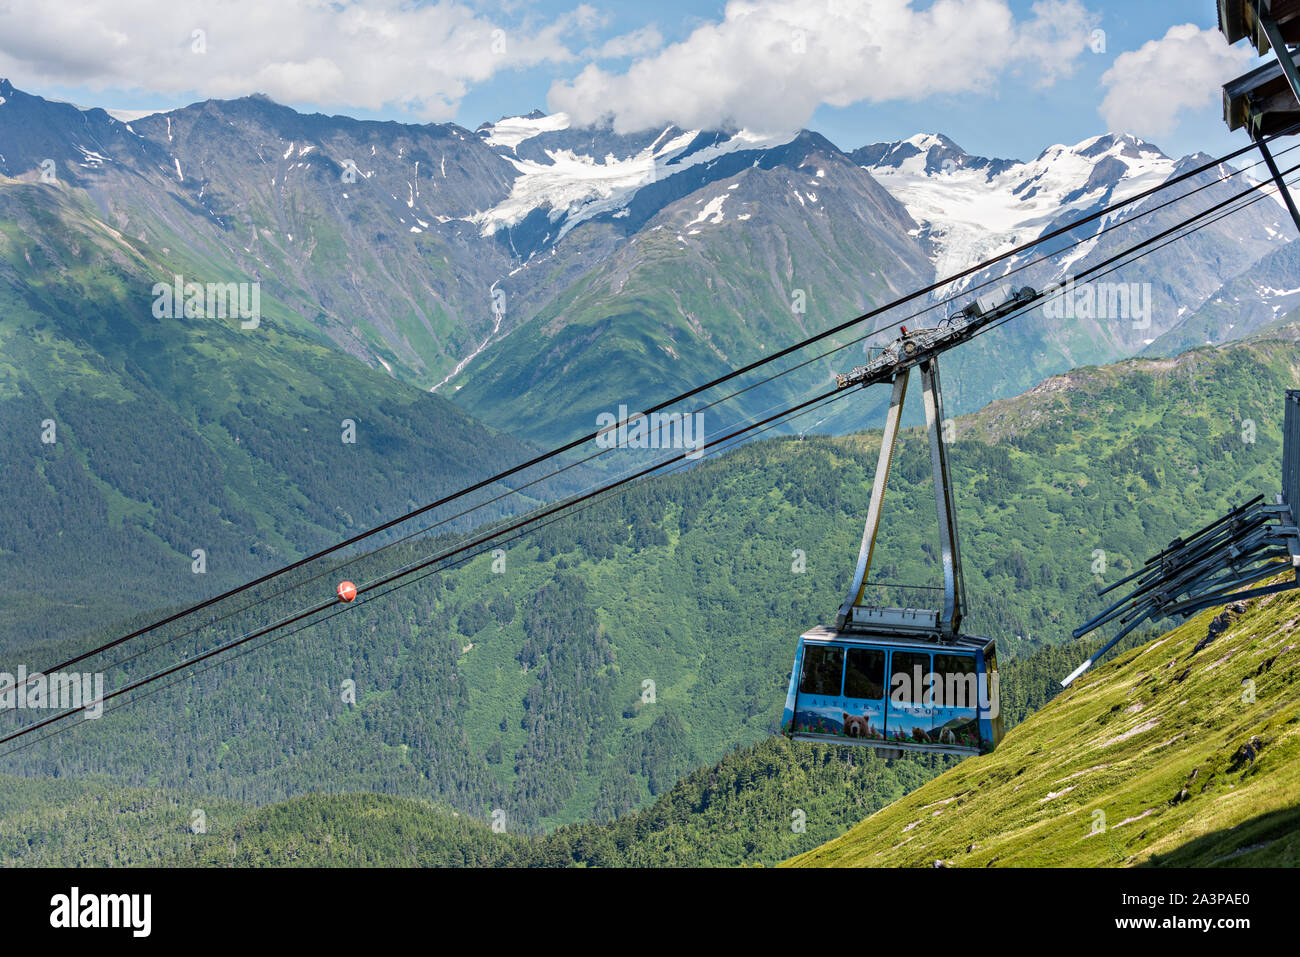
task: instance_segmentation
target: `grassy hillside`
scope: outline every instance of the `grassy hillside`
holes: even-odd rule
[[[949,866],[1300,866],[1300,699],[1300,593],[1293,591],[1202,613],[1175,630],[1096,669],[1010,733],[994,754],[970,759],[862,822],[846,835],[790,861],[792,866],[928,866],[939,860]]]

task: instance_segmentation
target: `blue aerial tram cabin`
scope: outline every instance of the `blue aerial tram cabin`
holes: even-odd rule
[[[832,627],[817,626],[801,635],[790,677],[782,722],[782,733],[795,740],[868,746],[894,757],[908,751],[969,755],[984,754],[996,748],[1003,735],[994,640],[960,632],[965,603],[952,484],[943,429],[944,417],[937,356],[994,320],[1032,304],[1040,295],[1026,286],[988,310],[976,302],[932,329],[908,331],[864,366],[836,378],[840,388],[892,381],[893,387],[864,533],[851,588]],[[937,610],[889,606],[870,600],[869,575],[911,367],[920,368],[936,495],[943,575],[943,609]]]
[[[874,637],[817,626],[801,636],[789,684],[782,721],[783,732],[792,739],[816,742],[860,744],[897,751],[916,750],[967,755],[986,753],[996,747],[1003,735],[1003,720],[999,709],[996,651],[992,640],[965,635],[942,647],[926,639]]]

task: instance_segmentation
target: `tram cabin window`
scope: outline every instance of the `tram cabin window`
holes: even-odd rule
[[[978,677],[973,656],[942,654],[936,654],[934,666],[936,685],[935,691],[937,700],[942,706],[950,708],[976,708],[978,701]]]
[[[801,694],[836,696],[840,696],[843,665],[843,647],[808,645],[805,649],[802,679],[799,690]]]
[[[884,649],[851,648],[847,650],[844,696],[850,698],[880,700],[884,699],[885,657]]]
[[[924,705],[928,703],[931,668],[931,662],[929,653],[922,653],[895,651],[892,655],[892,663],[890,685],[889,689],[891,700],[904,704]]]

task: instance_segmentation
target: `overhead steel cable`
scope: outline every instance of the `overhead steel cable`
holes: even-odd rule
[[[310,621],[300,622],[293,628],[274,635],[261,644],[245,646],[227,657],[213,658],[189,675],[178,674],[172,680],[104,708],[103,713],[114,712],[190,678],[264,648],[294,634],[342,614],[357,604],[364,604],[384,597],[406,586],[423,580],[436,573],[465,564],[486,552],[482,550],[474,554],[463,556],[443,567],[429,570],[414,578],[394,584],[391,588],[349,605],[341,605],[333,612]],[[570,511],[554,517],[537,527],[519,531],[499,544],[506,544],[593,507],[597,502],[593,499]],[[0,759],[36,745],[72,728],[73,724],[56,724],[46,733],[0,753]],[[754,436],[775,428],[783,422],[793,421],[844,398],[849,394],[848,390],[840,390],[835,395],[821,403],[757,430]],[[747,439],[742,438],[726,444],[719,443],[704,454],[706,458],[735,448]],[[693,463],[679,462],[662,474],[671,474]],[[74,716],[80,710],[72,710],[59,714],[60,719]],[[150,681],[161,680],[161,675],[155,674]]]
[[[1180,183],[1206,172],[1256,148],[1258,144],[1252,143],[1169,179],[1123,200],[1115,202],[1056,229],[883,305],[752,362],[619,421],[610,427],[590,433],[415,509],[221,593],[201,601],[71,658],[40,673],[47,673],[64,669],[133,639],[228,599],[394,527],[422,514],[450,503],[572,450],[599,437],[604,432],[622,427],[642,416],[653,414],[845,330],[951,284],[1034,247],[1059,237]],[[786,373],[779,373],[709,405],[705,409],[763,384]],[[521,488],[529,487],[581,463],[573,463],[552,474],[529,483]],[[1300,123],[1267,139],[1280,137],[1300,129]],[[517,490],[511,489],[478,507],[497,501]],[[1190,195],[1216,183],[1207,183],[1184,195]],[[322,576],[323,572],[298,584],[305,584]],[[1045,258],[1058,255],[1072,247],[1068,246]],[[468,513],[463,512],[446,520],[450,522]],[[1096,238],[1092,236],[1076,241],[1073,245]],[[804,362],[786,371],[792,371],[810,363]],[[396,540],[402,541],[421,533],[417,532]],[[885,329],[909,320],[903,319],[883,328]],[[924,313],[940,305],[936,304],[920,311]],[[980,288],[994,281],[989,280],[974,288]],[[877,329],[868,335],[876,335],[884,329]],[[1121,225],[1117,222],[1106,229]],[[243,607],[259,604],[260,600]],[[1241,172],[1237,170],[1227,178]],[[589,461],[594,455],[582,461]]]
[[[357,600],[362,605],[443,569],[436,568],[422,576],[409,578],[416,572],[483,546],[491,546],[501,535],[518,531],[518,538],[536,529],[527,527],[546,517],[555,516],[554,521],[567,517],[574,506],[587,507],[595,499],[674,462],[679,466],[689,464],[690,451],[684,451],[599,488],[556,504],[539,514],[409,567],[357,587]],[[19,739],[93,707],[107,703],[131,692],[272,633],[296,625],[306,627],[331,618],[354,606],[350,604],[341,606],[337,599],[331,599],[285,616],[272,623],[129,683],[73,710],[64,711],[27,725],[0,737],[0,746]],[[736,430],[713,443],[719,452],[730,442],[751,432],[766,430],[779,422],[843,398],[847,393],[836,388]],[[391,584],[395,587],[363,600],[363,596]],[[332,614],[313,618],[331,607],[336,609]],[[482,551],[465,556],[461,561],[469,561]],[[20,749],[11,749],[6,755]]]
[[[683,451],[596,489],[561,501],[521,521],[357,587],[358,597],[393,584],[393,588],[375,594],[361,603],[390,593],[442,569],[434,568],[425,575],[411,578],[414,573],[494,542],[501,535],[516,531],[521,536],[534,529],[526,528],[546,517],[563,518],[573,506],[588,502],[676,462],[678,467],[687,463],[692,452]],[[1222,219],[1238,212],[1267,195],[1262,191],[1274,185],[1267,180],[1250,187],[1081,272],[1077,279],[1094,274],[1105,275]],[[340,614],[350,606],[339,607],[331,614],[309,622],[306,620],[338,604],[336,599],[325,601],[186,660],[127,684],[89,704],[100,705],[294,624],[301,627],[291,633]],[[747,425],[712,443],[713,446],[720,447],[763,426],[768,426],[850,394],[852,389],[833,389]],[[84,710],[64,711],[0,737],[0,745],[24,737]],[[971,337],[978,336],[1042,304],[1044,293],[1037,292],[1033,301],[977,331]],[[1300,169],[1300,163],[1285,171],[1284,176]],[[1254,193],[1259,195],[1245,203],[1238,202]],[[1094,275],[1084,281],[1096,281]]]
[[[163,639],[153,644],[106,664],[105,668],[115,668],[120,667],[145,655],[167,646],[172,645],[184,638],[189,637],[206,628],[227,620],[251,608],[287,594],[314,580],[336,572],[340,569],[364,560],[368,560],[384,548],[376,550],[354,558],[333,568],[321,572],[303,581],[287,587],[271,595],[265,596],[240,608],[185,631]],[[540,510],[547,506],[541,504],[529,512],[502,519],[494,525],[493,534],[500,534],[495,527],[513,520],[516,528],[536,519]],[[710,456],[717,452],[717,444],[725,440],[719,439],[710,442],[706,440],[702,446]],[[27,684],[43,674],[55,673],[63,670],[64,665],[45,672],[35,672],[27,678]],[[762,416],[780,408],[785,403],[777,403],[756,414]],[[429,529],[422,529],[395,542],[384,545],[385,549],[394,546],[402,541]],[[688,461],[678,462],[669,472],[694,464],[688,457]],[[760,434],[777,426],[781,422],[773,422],[754,433],[754,435]],[[586,491],[600,491],[606,487],[601,483],[596,483],[587,487]],[[414,563],[409,563],[391,574],[395,576],[409,570]],[[790,421],[799,418],[812,409],[788,417]],[[668,460],[661,460],[659,464],[661,468]],[[479,528],[475,533],[482,533],[485,529]],[[733,443],[738,445],[743,438]],[[441,560],[441,555],[434,560]],[[425,559],[419,559],[422,564]],[[606,477],[605,482],[610,481]]]
[[[1262,181],[1193,217],[1144,241],[1136,246],[1091,267],[1078,274],[1077,279],[1083,278],[1085,282],[1093,282],[1230,216],[1269,197],[1269,193],[1278,190],[1272,181]],[[970,338],[973,339],[1043,304],[1045,295],[1041,293],[1025,306],[976,331]],[[1299,163],[1282,172],[1282,178],[1300,170]],[[1193,221],[1211,213],[1217,213],[1208,220],[1189,226]],[[1300,181],[1298,177],[1287,184],[1294,185]],[[1131,260],[1123,258],[1139,251]]]

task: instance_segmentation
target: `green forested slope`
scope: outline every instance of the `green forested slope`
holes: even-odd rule
[[[20,653],[38,639],[73,633],[161,603],[196,601],[496,471],[529,455],[519,442],[493,434],[450,403],[370,370],[326,344],[320,333],[262,289],[260,324],[245,330],[236,318],[154,318],[154,283],[172,284],[174,276],[235,282],[261,281],[208,250],[141,241],[113,229],[79,190],[0,179],[0,439],[5,451],[0,484],[7,506],[0,516],[0,649]],[[204,550],[206,572],[192,572],[193,550]],[[344,442],[345,420],[354,423],[355,442]]]
[[[801,849],[783,826],[796,806],[808,813],[804,840],[822,840],[938,771],[910,759],[886,769],[859,755],[854,769],[837,760],[823,778],[807,767],[827,753],[765,741],[776,726],[796,631],[831,615],[850,569],[878,440],[868,435],[761,442],[685,473],[646,483],[510,546],[498,575],[488,555],[159,692],[144,701],[6,758],[8,771],[58,776],[110,773],[119,785],[207,794],[259,805],[314,791],[369,791],[420,799],[484,822],[500,808],[514,833],[624,815],[609,832],[619,852],[601,860],[773,861]],[[1281,390],[1298,379],[1295,330],[1282,335],[1165,360],[1078,371],[956,422],[954,461],[972,608],[968,624],[999,639],[1026,670],[1003,684],[1004,702],[1014,721],[1046,699],[1084,650],[1048,647],[1098,606],[1093,592],[1170,539],[1254,493],[1276,488]],[[935,574],[928,553],[932,508],[924,449],[913,433],[905,436],[880,549],[883,578],[909,580]],[[432,546],[422,542],[373,557],[355,578],[419,557]],[[837,795],[825,808],[775,799],[791,779],[806,779],[807,792]],[[224,632],[301,606],[296,594],[235,617]],[[165,650],[108,671],[110,686],[157,667]],[[760,821],[719,840],[740,807]],[[587,860],[591,855],[529,844],[527,852]],[[357,704],[343,704],[339,691],[344,679],[356,681]]]
[[[499,834],[489,822],[422,801],[368,793],[314,794],[262,807],[168,791],[113,787],[101,779],[59,782],[4,778],[5,803],[0,804],[0,864],[36,866],[73,862],[95,865],[148,864],[218,866],[693,866],[771,865],[842,834],[872,811],[900,798],[955,763],[952,758],[912,757],[886,763],[867,749],[793,744],[778,736],[729,753],[713,766],[697,768],[662,793],[651,805],[607,824],[575,823],[538,837],[518,834],[510,817],[499,818]],[[1075,650],[1050,647],[1003,664],[1004,684],[1017,690],[1006,720],[1013,726],[1059,691],[1056,678],[1074,663]],[[204,832],[190,833],[196,810],[203,811]],[[112,814],[112,828],[101,826],[102,817]]]
[[[156,693],[143,702],[7,758],[8,770],[40,775],[110,773],[123,784],[195,790],[262,804],[317,790],[365,790],[426,799],[485,819],[497,807],[524,830],[616,817],[660,797],[685,773],[768,736],[776,727],[797,632],[832,615],[851,570],[879,439],[866,435],[761,442],[678,475],[646,483],[511,545],[498,575],[488,555]],[[1099,606],[1093,593],[1173,538],[1248,496],[1277,487],[1282,388],[1298,381],[1295,330],[1287,336],[1073,373],[955,423],[954,465],[971,604],[968,625],[1020,653],[1057,640]],[[917,434],[905,438],[878,554],[881,578],[935,581],[928,462]],[[301,608],[307,597],[297,594],[269,602],[178,648],[196,651],[246,625]],[[430,544],[417,542],[346,571],[358,580],[427,553]],[[172,660],[170,647],[108,670],[109,687]],[[356,681],[357,704],[341,701],[342,682]],[[1022,689],[1007,685],[1008,704],[1015,708]],[[314,601],[329,577],[306,590]]]

